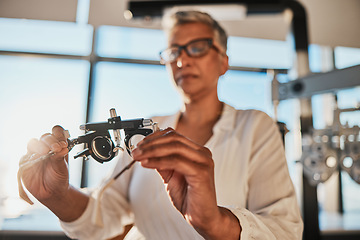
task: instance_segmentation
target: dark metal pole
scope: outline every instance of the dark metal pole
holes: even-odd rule
[[[298,1],[287,1],[284,6],[291,9],[293,14],[292,28],[294,37],[296,53],[297,53],[297,67],[298,77],[304,76],[310,73],[308,54],[308,41],[307,18],[306,12],[303,6]],[[312,186],[303,173],[303,217],[304,225],[303,240],[320,240],[319,218],[319,214],[317,192],[317,186]],[[300,115],[301,135],[310,134],[310,132],[313,127],[313,123],[311,103],[311,97],[304,99],[300,99]]]
[[[89,75],[88,90],[88,94],[86,110],[86,121],[84,122],[90,122],[92,115],[94,88],[95,67],[97,60],[96,48],[97,42],[97,30],[94,26],[93,35],[92,50],[90,56],[90,68]],[[81,180],[80,187],[83,188],[88,186],[88,169],[89,167],[86,158],[83,158],[81,174]]]

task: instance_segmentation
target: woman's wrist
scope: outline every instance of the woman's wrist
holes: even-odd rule
[[[86,208],[89,200],[89,196],[70,185],[68,189],[62,196],[57,196],[54,198],[48,199],[41,202],[54,213],[60,220],[65,222],[69,222],[73,221],[77,219],[82,215]]]
[[[208,240],[227,239],[232,240],[230,239],[239,240],[240,238],[241,228],[240,223],[237,217],[229,210],[223,207],[218,207],[219,213],[219,217],[218,217],[208,225],[208,229],[205,231],[206,233],[204,237]]]

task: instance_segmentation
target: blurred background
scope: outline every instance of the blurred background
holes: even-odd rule
[[[180,99],[170,81],[164,66],[160,65],[158,53],[166,47],[166,40],[158,16],[145,15],[138,17],[129,11],[131,2],[142,2],[125,0],[0,0],[0,215],[0,239],[25,239],[45,233],[49,236],[65,239],[55,217],[38,203],[32,207],[19,198],[16,177],[19,160],[26,152],[26,145],[29,140],[51,131],[52,126],[58,124],[69,130],[72,138],[84,133],[78,127],[85,122],[108,121],[110,108],[115,108],[122,119],[141,118],[175,113],[180,107]],[[300,53],[296,47],[292,22],[293,15],[290,10],[250,14],[245,1],[233,12],[226,8],[205,8],[219,21],[229,33],[228,52],[231,68],[219,82],[220,99],[239,109],[252,108],[262,110],[278,121],[285,123],[289,131],[286,135],[285,142],[289,170],[297,191],[299,202],[303,207],[303,170],[301,161],[303,145],[301,134],[301,104],[298,97],[286,97],[280,100],[274,97],[274,84],[285,86],[300,77],[337,71],[354,67],[356,71],[360,62],[360,2],[356,0],[301,0],[295,1],[305,8],[307,20],[308,43],[305,59],[308,69],[305,75],[299,70]],[[319,233],[323,239],[335,239],[330,236],[342,236],[337,239],[360,239],[360,185],[350,174],[339,167],[325,180],[315,182],[316,202],[319,212]],[[346,74],[334,82],[329,76],[329,85],[335,85],[328,91],[316,91],[306,97],[311,103],[313,129],[325,129],[334,124],[334,109],[355,109],[341,114],[340,124],[349,128],[360,125],[360,115],[358,110],[360,99],[360,74],[347,86]],[[116,161],[101,164],[91,159],[85,162],[81,158],[73,159],[73,155],[82,150],[78,145],[70,154],[70,182],[77,187],[95,187],[111,170]],[[360,136],[355,134],[354,142],[358,145]],[[183,1],[190,5],[201,1]],[[347,238],[340,234],[349,235],[353,238]],[[160,1],[142,1],[147,2],[164,2]],[[283,1],[272,1],[276,4]]]

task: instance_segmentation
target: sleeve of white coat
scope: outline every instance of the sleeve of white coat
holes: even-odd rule
[[[127,196],[128,186],[131,176],[131,171],[129,170],[118,179],[103,192],[100,203],[100,217],[103,222],[103,226],[100,226],[94,222],[96,211],[96,201],[98,201],[99,190],[100,188],[94,191],[90,191],[90,199],[86,209],[82,215],[76,220],[72,222],[64,222],[60,221],[61,226],[66,234],[71,238],[91,240],[95,240],[108,239],[118,235],[122,234],[124,230],[124,226],[133,223],[133,215],[131,211]],[[124,158],[120,158],[112,175],[113,176],[119,172],[128,161],[127,154],[124,152]]]
[[[298,240],[302,239],[303,224],[293,185],[289,174],[282,141],[280,133],[278,128],[274,121],[264,113],[257,111],[252,112],[258,115],[253,120],[253,128],[251,130],[254,134],[248,139],[252,141],[251,157],[249,161],[248,176],[248,199],[246,208],[228,207],[238,219],[242,228],[241,239],[277,239]]]

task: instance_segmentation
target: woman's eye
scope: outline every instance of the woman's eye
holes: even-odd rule
[[[196,46],[191,48],[191,52],[195,54],[198,53],[202,53],[205,49],[205,48],[200,46]]]

